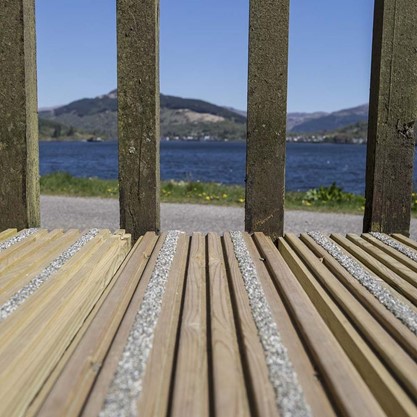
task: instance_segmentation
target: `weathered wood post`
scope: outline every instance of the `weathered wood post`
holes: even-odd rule
[[[38,134],[36,56],[35,19],[34,0],[3,0],[0,7],[0,231],[9,228],[22,228],[40,226]]]
[[[159,93],[159,0],[117,0],[118,74],[118,114],[120,208],[121,227],[131,233],[134,241],[147,231],[159,231],[160,223],[160,184],[159,151],[160,130],[159,125],[160,100]]]
[[[395,232],[409,234],[415,139],[414,129],[417,113],[417,8],[415,0],[376,0],[375,4],[371,82],[366,181],[366,203],[364,221],[364,231],[378,231],[388,233]]]
[[[289,20],[289,0],[250,0],[249,64],[248,89],[248,121],[247,144],[245,229],[250,232],[260,231],[265,233],[275,240],[283,234],[284,212],[285,178],[286,117],[287,95],[288,40]]]

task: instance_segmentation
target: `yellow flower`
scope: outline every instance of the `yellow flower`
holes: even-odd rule
[[[209,201],[211,199],[210,196],[206,196],[205,199]]]
[[[238,201],[240,203],[244,203],[245,201],[245,199],[243,198],[239,198]]]
[[[223,198],[227,198],[228,196],[228,195],[224,193],[222,196]]]

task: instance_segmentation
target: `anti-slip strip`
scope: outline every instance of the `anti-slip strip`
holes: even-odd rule
[[[137,415],[137,403],[142,390],[142,384],[148,358],[152,348],[155,330],[161,310],[163,296],[181,232],[171,231],[167,235],[157,258],[155,267],[143,297],[139,310],[136,315],[121,357],[100,413],[100,417],[132,417]]]
[[[247,293],[253,317],[264,352],[269,375],[269,379],[274,389],[276,402],[279,412],[282,417],[306,417],[312,415],[310,408],[305,400],[302,388],[299,383],[297,375],[289,358],[287,350],[282,341],[276,324],[273,318],[272,313],[259,280],[254,262],[253,262],[241,232],[230,232],[234,248],[235,255],[237,259]]]
[[[364,287],[388,310],[417,336],[417,313],[392,293],[389,289],[384,286],[354,259],[343,252],[339,246],[328,238],[319,232],[309,232],[308,235],[318,244],[324,249],[342,266]]]
[[[91,229],[60,255],[55,259],[52,262],[27,284],[13,295],[7,302],[0,306],[0,323],[11,314],[33,294],[46,282],[68,262],[81,248],[99,233],[99,229]]]

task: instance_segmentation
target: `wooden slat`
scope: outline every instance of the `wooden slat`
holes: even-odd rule
[[[21,269],[20,265],[16,270],[3,275],[0,278],[0,282],[2,286],[2,291],[0,294],[0,303],[2,304],[8,300],[14,294],[26,284],[40,273],[48,265],[34,263],[36,268],[25,276],[21,274],[27,272],[27,265],[23,264]],[[72,271],[74,274],[82,266],[84,261],[93,253],[94,248],[101,244],[104,238],[105,238],[109,235],[109,231],[101,231],[97,236],[80,249],[76,255],[67,261],[59,271],[59,276],[65,276],[66,271]]]
[[[29,260],[34,253],[38,254],[42,250],[44,249],[47,243],[55,243],[54,241],[59,238],[63,235],[63,229],[57,229],[49,233],[45,233],[41,238],[35,240],[32,244],[28,245],[24,248],[14,252],[0,263],[0,276],[4,276],[5,272],[12,270],[10,269],[17,270],[16,265],[21,265]]]
[[[365,251],[346,238],[338,234],[332,234],[331,238],[337,243],[351,254],[379,277],[381,278],[407,299],[417,306],[417,289],[405,280],[396,274],[380,262],[371,256]]]
[[[417,275],[405,265],[399,261],[393,258],[383,251],[366,240],[354,234],[348,234],[347,237],[348,239],[367,252],[374,258],[376,259],[392,270],[407,281],[413,286],[417,287]]]
[[[36,396],[25,413],[25,417],[34,417],[57,380],[65,366],[80,342],[102,305],[104,301],[112,289],[117,277],[116,277],[110,281],[95,304],[90,313],[86,318],[76,335],[60,359]],[[130,235],[113,233],[113,236],[118,235],[123,243],[121,242],[121,246],[126,246],[126,248],[131,248],[131,239]],[[142,236],[137,242],[139,243],[142,239]],[[126,256],[125,260],[129,257],[130,256]]]
[[[393,234],[392,237],[403,244],[409,246],[411,249],[416,250],[417,250],[417,242],[403,235],[399,234]]]
[[[86,245],[0,325],[0,414],[15,417],[86,417],[99,416],[166,236],[159,237],[152,233],[140,238],[132,251],[125,257],[130,246],[129,237],[121,230],[111,234],[104,229]],[[416,338],[407,328],[408,340],[399,322],[394,330],[382,320],[376,299],[363,300],[364,295],[344,268],[306,234],[299,238],[290,234],[279,240],[279,251],[264,233],[242,234],[256,270],[256,275],[284,346],[313,415],[334,416],[380,415],[414,417],[417,413],[417,369]],[[141,390],[134,405],[140,415],[148,417],[241,415],[280,417],[280,401],[274,388],[252,304],[235,253],[231,235],[227,233],[221,238],[212,232],[206,237],[198,232],[191,237],[181,235],[166,285],[149,355],[141,379]],[[13,280],[25,282],[48,264],[53,256],[78,237],[79,231],[62,232],[57,230],[40,236],[6,256],[7,264],[0,267]],[[372,267],[375,277],[394,292],[394,286],[412,299],[416,288],[354,242],[339,235],[331,235],[333,241],[347,248],[352,257],[367,267]],[[384,258],[401,263],[357,235],[358,240],[379,251]],[[397,333],[397,341],[387,330]],[[37,263],[36,254],[43,260]]]
[[[86,417],[95,416],[99,415],[112,380],[125,346],[130,331],[135,319],[137,313],[143,300],[143,297],[156,264],[158,254],[166,238],[166,233],[162,233],[154,248],[153,252],[149,254],[150,258],[132,298],[120,324],[109,351],[106,357],[96,381],[91,391],[88,399],[82,411],[82,415]]]
[[[159,85],[159,0],[117,0],[118,79],[118,122],[119,156],[120,206],[120,215],[121,227],[132,233],[133,242],[147,231],[160,231],[160,190],[159,145],[160,136],[159,119],[160,106]]]
[[[375,0],[371,81],[367,153],[366,188],[365,196],[366,200],[364,222],[364,231],[374,231],[409,234],[414,153],[415,142],[414,125],[417,118],[417,58],[416,50],[417,34],[415,23],[417,19],[417,8],[414,0]]]
[[[38,245],[38,241],[37,240],[26,246],[20,251],[14,252],[19,260],[18,253],[23,252],[32,247],[39,247],[38,251],[34,253],[30,256],[21,260],[13,267],[13,262],[11,266],[5,261],[6,266],[5,270],[0,274],[0,306],[9,299],[9,298],[41,272],[48,264],[47,261],[51,261],[62,252],[67,243],[67,239],[64,239],[64,245],[55,245],[55,241],[52,241],[53,246],[53,250],[55,250],[55,246],[58,246],[58,251],[53,252],[52,259],[47,257],[51,251],[44,252],[49,249]],[[44,239],[40,238],[40,243],[42,243]],[[14,254],[9,257],[14,259]]]
[[[153,348],[149,357],[143,382],[143,391],[138,402],[138,408],[144,416],[165,417],[169,409],[169,392],[172,379],[172,374],[175,356],[174,355],[177,335],[180,317],[180,310],[184,287],[184,279],[187,260],[187,256],[189,249],[189,238],[183,235],[179,239],[175,257],[172,265],[170,274],[165,291],[161,312],[155,332],[153,344]]]
[[[255,238],[262,255],[265,259],[275,284],[284,300],[286,306],[294,320],[308,348],[321,377],[328,391],[338,410],[337,415],[356,416],[360,415],[383,416],[383,412],[368,388],[315,309],[311,304],[307,296],[278,251],[271,241],[261,234],[256,234]]]
[[[177,331],[182,295],[189,240],[183,235],[179,238],[177,248],[165,290],[163,302],[153,340],[153,348],[147,360],[145,374],[143,378],[143,389],[139,398],[137,408],[144,415],[160,416],[165,415],[167,411]],[[148,282],[152,274],[155,263],[151,261],[145,271],[146,279],[142,278],[137,292],[134,296],[110,351],[104,364],[103,370],[100,374],[87,404],[82,413],[85,417],[99,414],[128,337],[129,332],[141,303]],[[165,239],[165,235],[161,235],[162,244]],[[154,262],[158,253],[154,251]]]
[[[186,417],[205,417],[209,415],[208,363],[207,348],[207,306],[206,301],[207,297],[206,290],[206,248],[204,235],[195,232],[192,237],[187,273],[183,312],[181,320],[178,352],[176,362],[175,378],[173,382],[173,394],[171,416]]]
[[[375,238],[371,235],[367,234],[362,234],[362,237],[366,240],[371,243],[376,247],[380,249],[391,257],[397,260],[403,264],[412,271],[417,272],[417,262],[414,261],[395,249]]]
[[[350,319],[361,332],[368,342],[378,353],[390,370],[408,389],[413,398],[417,399],[417,382],[414,376],[417,372],[415,363],[386,331],[379,325],[377,321],[365,308],[344,286],[323,264],[305,245],[303,248],[298,247],[298,254],[308,266],[315,276],[331,295],[340,308]],[[285,238],[292,244],[299,239],[288,233]]]
[[[398,319],[378,300],[324,249],[318,245],[307,235],[302,234],[301,238],[316,255],[322,258],[325,265],[366,308],[374,317],[412,357],[417,357],[417,340],[411,331]],[[388,286],[385,282],[367,270],[367,272],[375,278],[383,287],[387,289],[400,301],[407,305],[412,309],[415,308],[408,301],[393,289]]]
[[[36,227],[40,225],[39,159],[38,140],[37,94],[35,16],[35,5],[33,0],[4,0],[1,5],[0,12],[0,64],[0,165],[1,169],[0,182],[0,231],[13,227],[20,229],[27,227]]]
[[[282,237],[279,241],[279,250],[287,264],[291,269],[321,316],[357,369],[388,416],[394,417],[401,416],[414,416],[417,411],[417,407],[404,392],[402,388],[388,371],[358,332],[319,283],[286,241]],[[293,245],[298,248],[297,241],[292,241]],[[305,246],[299,242],[301,247]]]
[[[53,417],[57,416],[68,417],[74,417],[79,415],[96,378],[115,335],[124,316],[129,303],[139,283],[144,279],[142,275],[154,250],[157,239],[154,233],[147,233],[143,239],[138,241],[120,268],[114,280],[115,283],[90,325],[85,329],[86,335],[82,339],[53,386],[47,397],[36,414],[39,417]],[[32,412],[37,411],[35,406]]]
[[[0,350],[2,374],[0,379],[7,382],[7,389],[2,391],[2,399],[0,403],[0,414],[4,413],[10,416],[20,415],[29,405],[32,399],[41,388],[46,379],[79,330],[113,276],[126,254],[128,248],[126,242],[115,236],[110,236],[95,252],[91,258],[82,266],[76,274],[68,276],[66,285],[53,298],[48,300],[43,310],[34,317],[29,327],[22,327]],[[43,287],[25,303],[10,318],[10,322],[19,323],[23,315],[30,316],[34,308],[33,304],[42,293]],[[22,330],[25,337],[17,337]]]
[[[7,229],[1,232],[0,233],[0,243],[1,243],[6,240],[15,235],[16,235],[17,231],[17,229]]]
[[[269,372],[265,360],[265,354],[260,340],[245,286],[243,280],[234,252],[233,244],[229,234],[225,234],[224,238],[226,253],[227,268],[230,278],[230,286],[232,302],[235,312],[235,321],[239,337],[240,348],[244,359],[243,366],[246,373],[246,378],[248,389],[248,393],[253,404],[252,406],[255,410],[253,414],[261,416],[279,416],[276,404],[276,400],[274,390],[269,379]]]
[[[293,320],[288,309],[285,304],[285,300],[280,291],[279,293],[274,285],[275,278],[274,273],[269,267],[270,266],[267,256],[269,253],[269,247],[262,245],[259,239],[263,234],[255,233],[255,242],[261,246],[256,248],[254,243],[246,234],[245,238],[251,257],[255,264],[256,269],[267,300],[273,314],[275,321],[283,342],[288,351],[289,357],[297,375],[304,392],[305,398],[314,415],[322,415],[331,416],[336,414],[323,388],[322,382],[318,375],[318,371],[314,364],[311,363],[308,352],[303,342],[299,337],[298,330],[293,324]],[[268,243],[272,241],[267,238]]]
[[[289,0],[250,0],[249,56],[248,95],[248,116],[246,182],[245,229],[250,232],[255,231],[261,231],[275,239],[282,235],[284,219],[285,161],[286,133],[287,74],[288,52]]]
[[[210,313],[210,322],[211,362],[213,386],[214,415],[241,416],[251,416],[247,395],[236,333],[228,283],[220,238],[214,234],[208,233],[208,256]]]
[[[47,234],[49,232],[45,229],[39,229],[38,231],[28,236],[19,242],[14,244],[6,249],[0,252],[0,264],[2,264],[7,261],[7,258],[15,253],[17,253],[22,250],[26,247],[29,246],[36,240]]]

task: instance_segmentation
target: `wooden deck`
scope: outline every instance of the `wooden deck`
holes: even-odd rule
[[[223,236],[168,232],[159,236],[147,232],[130,251],[130,237],[122,231],[111,233],[105,230],[71,231],[30,229],[22,232],[7,230],[0,235],[0,416],[182,416],[411,416],[417,416],[417,243],[403,236],[368,235],[324,236],[319,234],[287,235],[279,241],[279,250],[261,233],[227,233]]]

